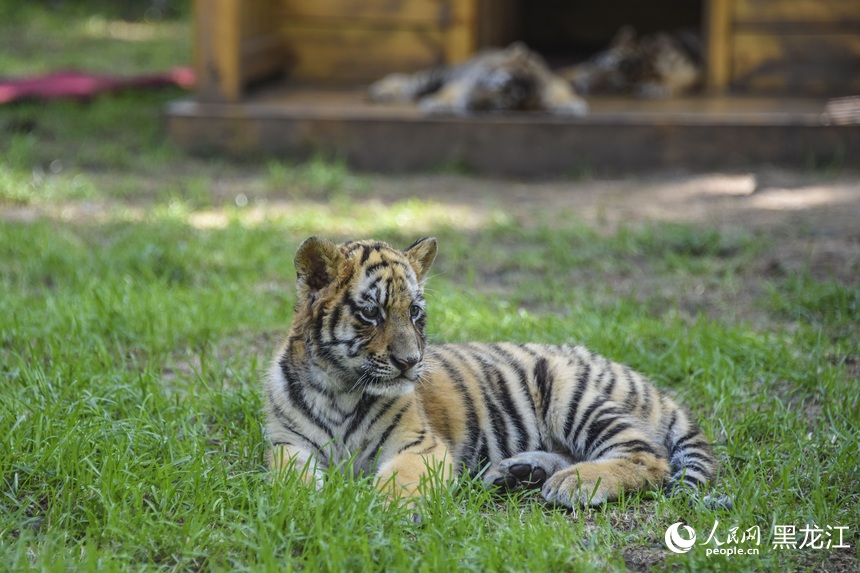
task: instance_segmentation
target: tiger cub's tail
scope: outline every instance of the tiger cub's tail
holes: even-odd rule
[[[690,420],[686,413],[679,408],[673,413],[666,439],[671,475],[666,487],[668,494],[686,492],[692,495],[695,500],[699,493],[716,477],[717,463],[710,446],[701,432]],[[701,498],[705,505],[713,509],[731,509],[733,504],[731,497],[706,495]]]

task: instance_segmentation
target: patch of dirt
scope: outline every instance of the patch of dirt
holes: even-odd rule
[[[662,221],[703,224],[729,233],[740,231],[766,234],[779,239],[779,249],[773,254],[774,261],[790,271],[796,262],[807,263],[824,273],[832,272],[857,280],[856,274],[847,273],[860,265],[860,173],[845,173],[835,176],[763,168],[750,173],[664,174],[614,180],[555,181],[507,181],[479,180],[456,176],[419,176],[379,179],[372,182],[377,196],[393,200],[407,196],[416,196],[448,204],[464,204],[479,211],[498,209],[512,214],[525,224],[546,224],[553,227],[575,217],[609,233],[623,225]]]
[[[642,572],[647,572],[660,570],[666,559],[667,549],[661,548],[629,547],[622,550],[622,555],[629,571]]]

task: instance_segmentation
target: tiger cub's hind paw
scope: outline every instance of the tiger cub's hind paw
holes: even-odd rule
[[[483,480],[486,485],[497,487],[507,490],[513,490],[522,488],[529,489],[541,488],[548,478],[561,469],[569,466],[574,463],[571,458],[563,454],[541,451],[532,451],[518,454],[491,466],[484,474]]]

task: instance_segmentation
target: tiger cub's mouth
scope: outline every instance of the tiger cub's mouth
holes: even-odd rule
[[[398,396],[410,393],[414,388],[420,377],[420,367],[414,367],[404,372],[375,372],[377,373],[366,372],[360,377],[354,388],[372,395],[383,396]]]

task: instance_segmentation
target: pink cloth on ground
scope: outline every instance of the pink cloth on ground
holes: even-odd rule
[[[74,71],[60,71],[29,78],[0,78],[0,104],[26,99],[35,99],[46,100],[62,98],[86,99],[104,92],[114,92],[126,89],[151,88],[169,86],[189,88],[195,83],[194,71],[187,67],[177,67],[163,73],[147,74],[135,76],[116,76]]]

